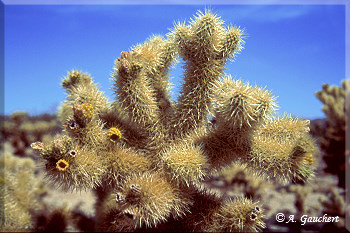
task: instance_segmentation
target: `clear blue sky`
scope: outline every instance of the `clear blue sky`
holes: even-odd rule
[[[70,69],[78,69],[90,73],[95,80],[110,99],[114,98],[110,80],[115,59],[119,56],[121,51],[128,50],[137,43],[141,43],[152,34],[167,34],[176,21],[189,21],[197,10],[212,9],[229,25],[236,25],[245,29],[247,37],[245,47],[234,62],[228,63],[226,72],[235,78],[239,78],[252,84],[256,83],[261,86],[266,86],[277,98],[280,114],[289,113],[295,116],[311,119],[325,116],[321,110],[322,105],[313,93],[321,89],[322,82],[338,86],[345,77],[345,5],[239,5],[235,4],[219,5],[210,5],[5,5],[5,115],[20,110],[35,114],[47,112],[53,113],[65,97],[64,90],[59,86],[62,79]],[[172,72],[173,91],[174,97],[178,92],[181,80],[181,64],[178,64]]]

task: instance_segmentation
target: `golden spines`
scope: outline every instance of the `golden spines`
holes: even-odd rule
[[[14,232],[35,231],[35,225],[32,219],[35,212],[40,211],[43,207],[41,199],[46,192],[46,188],[44,186],[43,180],[39,177],[35,175],[36,167],[37,164],[31,158],[22,158],[6,152],[0,153],[0,177],[1,199],[1,205],[2,209],[0,215],[1,220],[0,231],[3,232]]]
[[[40,153],[40,155],[43,159],[52,161],[53,160],[57,160],[57,161],[72,148],[73,144],[73,142],[72,138],[66,135],[56,135],[54,139],[49,145],[45,145],[42,143],[36,142],[31,144],[32,148]]]
[[[244,148],[241,143],[241,147],[236,147],[236,142],[232,140],[232,138],[227,135],[227,133],[222,134],[222,131],[214,131],[198,139],[196,143],[201,145],[204,152],[207,156],[209,167],[209,171],[214,172],[233,161],[237,160],[240,156],[246,152],[246,148]],[[238,138],[239,135],[235,133],[234,138]]]
[[[214,105],[212,111],[213,119],[212,128],[203,137],[199,137],[198,142],[202,144],[209,161],[210,169],[217,169],[226,164],[239,159],[241,157],[245,157],[250,150],[251,136],[258,126],[267,119],[276,108],[275,99],[271,93],[266,89],[244,83],[240,80],[232,80],[229,76],[219,81],[215,82],[214,86],[213,101]]]
[[[310,121],[297,118],[290,116],[285,115],[281,117],[270,117],[266,119],[264,123],[260,124],[256,129],[253,136],[258,136],[262,141],[266,138],[273,138],[278,142],[282,142],[287,139],[290,140],[296,140],[302,135],[310,131],[309,127]]]
[[[193,183],[199,183],[203,180],[208,169],[208,162],[206,157],[201,147],[185,141],[182,141],[166,149],[165,150],[160,157],[166,169],[169,169],[169,173],[171,174],[171,178],[178,182],[186,184],[187,186]]]
[[[107,171],[104,178],[109,186],[115,186],[119,185],[125,181],[123,180],[135,174],[141,174],[150,170],[154,167],[152,163],[147,156],[142,153],[137,151],[130,148],[126,148],[116,143],[110,150],[101,152],[101,155],[104,159],[106,166]]]
[[[147,132],[149,138],[151,138],[152,143],[148,143],[147,147],[157,151],[164,140],[165,134],[169,125],[170,114],[172,113],[172,105],[169,93],[169,82],[168,75],[169,69],[175,58],[176,54],[171,43],[159,36],[153,36],[143,44],[135,46],[130,52],[122,52],[121,57],[117,59],[115,64],[114,83],[115,90],[121,107],[127,113],[132,123],[137,124]]]
[[[177,108],[174,113],[173,121],[174,129],[172,133],[174,138],[184,136],[188,134],[193,130],[203,125],[210,108],[214,82],[223,74],[223,70],[227,57],[231,56],[241,46],[236,46],[228,45],[227,40],[223,35],[226,31],[222,24],[224,23],[216,15],[207,10],[204,14],[200,12],[190,23],[190,25],[180,24],[176,25],[174,30],[171,35],[173,39],[178,46],[179,53],[185,61],[185,71],[183,89],[179,95]],[[223,56],[223,51],[217,50],[220,48],[228,53]],[[242,37],[237,38],[238,42],[242,40]],[[236,43],[241,45],[241,42]]]
[[[68,134],[71,137],[75,139],[77,144],[88,146],[92,148],[102,147],[105,145],[106,141],[106,133],[104,129],[104,123],[99,119],[93,120],[86,124],[85,121],[80,121],[79,118],[75,118],[78,120],[72,119],[68,119],[66,123],[64,125],[64,133]]]
[[[115,66],[114,83],[117,96],[124,111],[128,113],[132,121],[144,126],[142,127],[153,125],[157,121],[158,117],[157,111],[158,107],[153,92],[152,88],[144,70],[144,65],[139,53],[137,50],[130,52],[122,52],[121,57],[116,60]]]
[[[197,232],[257,232],[264,228],[265,224],[262,220],[264,216],[262,208],[257,201],[253,202],[253,201],[244,197],[238,197],[227,199],[205,192],[194,195],[194,202],[190,209],[191,213],[190,215],[186,217],[185,225],[185,230],[187,231],[191,230]]]
[[[245,85],[239,80],[235,81],[231,81],[228,79],[224,81],[224,82],[218,92],[218,106],[217,110],[219,119],[218,123],[230,123],[229,128],[238,128],[247,127],[251,126],[251,123],[255,121],[254,100],[251,93],[252,91],[249,85]]]
[[[185,22],[181,23],[182,22],[179,22],[175,24],[175,30],[170,34],[174,41],[176,41],[178,45],[177,45],[179,52],[180,56],[187,58],[187,57],[191,57],[191,53],[189,49],[189,48],[191,45],[191,43],[187,43],[187,38],[190,32],[190,26],[186,25]]]
[[[179,23],[175,25],[175,29],[172,35],[178,43],[181,56],[183,56],[185,60],[191,60],[196,58],[199,61],[216,59],[224,62],[229,58],[233,57],[235,53],[239,52],[243,47],[243,31],[237,27],[224,28],[223,26],[224,22],[220,19],[221,18],[209,10],[205,10],[204,14],[199,11],[198,13],[188,26],[183,23]]]
[[[85,112],[89,112],[89,116],[87,115],[91,119],[93,115],[97,115],[109,108],[109,104],[107,99],[102,91],[101,92],[95,83],[94,85],[92,78],[87,74],[83,73],[80,71],[72,70],[74,71],[69,72],[66,78],[62,81],[62,85],[67,91],[67,98],[64,102],[59,108],[58,115],[59,120],[64,124],[67,120],[73,117],[74,105],[83,105],[86,107],[91,105],[91,107],[87,107],[90,109],[85,109]],[[90,110],[93,109],[93,111]]]
[[[121,109],[121,108],[118,104],[114,103],[114,106],[110,110],[105,112],[100,115],[100,120],[104,123],[103,128],[107,130],[107,136],[109,129],[114,128],[118,129],[123,137],[119,140],[125,143],[129,147],[135,148],[142,149],[146,148],[150,140],[148,131],[134,122],[131,121],[127,116]],[[106,141],[111,142],[108,138],[108,136]]]
[[[328,84],[322,84],[322,90],[315,93],[316,97],[323,103],[322,110],[330,120],[327,121],[333,127],[340,127],[344,127],[345,123],[345,118],[346,112],[349,113],[346,109],[349,101],[347,101],[350,95],[350,79],[342,80],[342,87],[335,86],[331,86]],[[333,124],[337,124],[335,125],[333,126]]]
[[[86,103],[82,104],[79,104],[75,103],[72,107],[74,120],[78,123],[81,128],[85,128],[90,122],[93,116],[94,108],[91,104]]]
[[[44,147],[37,143],[32,144],[32,147],[40,152],[42,158],[44,159],[47,176],[51,181],[57,185],[61,186],[65,189],[77,190],[94,188],[101,184],[103,175],[106,171],[107,164],[104,162],[104,158],[97,155],[97,152],[85,146],[80,146],[75,143],[75,140],[66,135],[62,135],[55,138],[52,144],[47,145]]]
[[[284,117],[280,118],[272,118],[267,121],[256,129],[253,133],[251,139],[251,150],[249,153],[248,158],[253,167],[258,170],[263,171],[267,177],[272,178],[284,183],[292,180],[304,181],[312,175],[315,167],[315,162],[313,157],[317,152],[317,148],[314,141],[308,133],[309,129],[309,121],[290,117]]]
[[[166,180],[164,176],[159,173],[145,173],[142,175],[136,175],[132,176],[121,185],[116,192],[112,192],[106,201],[106,205],[107,213],[111,213],[107,217],[110,219],[115,220],[115,226],[112,226],[114,230],[121,231],[123,227],[129,230],[135,230],[139,228],[145,227],[147,228],[156,226],[171,216],[176,217],[178,213],[182,213],[187,211],[188,205],[181,197],[181,191]],[[120,215],[129,217],[129,222],[119,223]],[[113,215],[113,213],[118,213],[118,215]]]
[[[293,150],[293,144],[288,140],[279,144],[275,139],[268,138],[264,140],[259,140],[258,138],[254,138],[252,142],[252,148],[248,155],[248,159],[249,159],[252,167],[257,170],[262,170],[266,173],[266,177],[275,179],[281,182],[286,182],[290,180],[293,173],[291,169],[292,167],[290,156]]]
[[[62,81],[61,85],[68,91],[70,91],[72,87],[80,85],[88,86],[92,85],[93,82],[91,77],[89,75],[78,70],[71,70],[67,75]]]
[[[193,203],[190,207],[190,213],[185,218],[183,222],[181,222],[183,229],[182,231],[189,232],[189,231],[196,232],[206,232],[210,231],[210,227],[212,215],[222,204],[223,200],[223,197],[204,189],[203,191],[199,192],[192,192],[191,196]]]
[[[288,117],[277,118],[272,115],[276,107],[275,98],[270,91],[229,77],[219,80],[224,74],[224,65],[243,48],[244,31],[237,27],[224,27],[223,21],[215,14],[208,10],[198,13],[189,24],[177,24],[172,32],[167,37],[153,36],[143,44],[134,46],[129,52],[122,52],[115,62],[114,75],[114,85],[117,100],[111,104],[97,87],[90,76],[79,71],[71,71],[62,82],[67,94],[67,98],[60,111],[59,115],[64,127],[62,134],[55,138],[51,144],[33,143],[32,147],[44,159],[47,176],[57,185],[72,189],[94,189],[97,196],[96,211],[96,229],[110,231],[157,230],[180,222],[181,228],[190,231],[257,231],[264,227],[262,211],[258,203],[242,198],[224,201],[224,197],[208,191],[202,182],[204,178],[228,164],[233,163],[243,169],[254,171],[254,175],[276,179],[280,181],[304,181],[311,176],[316,165],[317,146],[309,134],[309,121]],[[185,63],[184,81],[177,103],[172,101],[169,94],[169,68],[179,55]],[[325,86],[328,91],[336,95],[344,96],[344,91],[337,92],[333,89]]]
[[[173,108],[170,94],[169,93],[170,89],[169,76],[168,78],[170,67],[174,62],[177,56],[177,52],[173,44],[173,42],[170,38],[166,39],[160,36],[152,36],[143,46],[149,45],[153,50],[157,51],[158,56],[157,57],[158,63],[153,66],[153,71],[148,76],[149,80],[154,92],[158,107],[160,122],[165,128],[169,127],[169,119],[171,116]]]
[[[217,119],[218,125],[228,129],[235,129],[251,127],[253,123],[256,123],[267,117],[270,113],[274,111],[276,106],[275,99],[269,91],[260,88],[256,86],[253,87],[248,84],[243,83],[241,80],[233,80],[229,77],[227,77],[216,83],[215,99]]]
[[[262,211],[262,207],[258,203],[246,198],[235,198],[235,199],[224,202],[220,208],[218,208],[212,216],[209,226],[210,231],[225,232],[256,232],[261,231],[261,229],[265,227],[265,223],[262,220],[263,216]]]
[[[41,142],[33,142],[32,144],[31,142],[31,147],[32,149],[40,154],[41,152],[45,150],[45,145]]]
[[[223,22],[218,16],[206,9],[205,12],[198,11],[198,12],[194,19],[190,22],[191,30],[191,34],[188,35],[191,36],[192,47],[191,50],[193,52],[192,57],[201,60],[209,59],[215,57],[217,50],[217,46],[220,42],[222,33],[224,29],[222,26]],[[196,47],[199,49],[194,49]]]
[[[320,152],[314,140],[309,134],[305,133],[299,137],[295,144],[293,152],[291,155],[292,161],[293,166],[292,167],[293,176],[291,178],[293,182],[300,183],[304,183],[314,177],[314,171],[318,164],[318,160],[316,159]]]
[[[238,54],[243,48],[244,41],[241,39],[243,39],[244,31],[237,27],[230,26],[224,33],[222,40],[220,41],[218,55],[219,58],[228,60],[234,58],[236,54]]]
[[[264,120],[265,119],[269,117],[274,111],[278,109],[278,106],[276,102],[276,98],[272,93],[272,92],[266,89],[266,87],[262,88],[256,85],[252,88],[252,96],[255,100],[255,107],[256,121]]]
[[[172,37],[178,45],[179,53],[185,60],[189,60],[197,64],[204,62],[208,62],[212,60],[217,60],[224,64],[227,59],[233,57],[234,53],[238,52],[242,49],[243,41],[243,31],[236,27],[230,27],[227,29],[223,27],[223,21],[215,14],[208,10],[203,13],[199,11],[197,15],[187,26],[185,23],[177,23],[174,30],[171,34]]]
[[[100,119],[99,114],[98,116],[93,105],[88,103],[80,104],[75,103],[72,107],[73,112],[72,114],[73,116],[68,118],[64,125],[64,133],[66,133],[70,136],[76,140],[76,143],[89,146],[94,149],[98,148],[103,148],[107,143],[107,138],[110,139],[105,129],[105,125],[104,121]]]

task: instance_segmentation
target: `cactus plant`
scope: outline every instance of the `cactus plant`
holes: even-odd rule
[[[32,231],[34,227],[32,220],[34,212],[44,209],[42,199],[46,193],[46,188],[43,181],[34,176],[35,164],[33,160],[29,158],[21,158],[9,153],[0,153],[0,171],[1,201],[2,206],[0,214],[0,221],[1,219],[0,229],[2,232],[17,231]]]
[[[345,149],[345,138],[346,126],[345,122],[349,119],[349,111],[346,111],[346,102],[349,104],[349,101],[346,101],[350,96],[350,80],[344,80],[341,86],[331,86],[328,84],[322,84],[322,90],[315,93],[316,97],[324,104],[322,109],[326,116],[326,121],[324,127],[318,125],[319,130],[315,130],[314,134],[319,134],[319,143],[324,155],[323,158],[327,166],[324,171],[338,176],[338,186],[345,188],[345,169],[347,165],[346,161],[346,157],[349,157],[349,153]]]
[[[264,227],[262,208],[258,202],[245,198],[226,199],[211,192],[202,183],[204,178],[233,162],[245,164],[255,171],[256,175],[282,182],[302,182],[312,176],[315,165],[313,156],[317,149],[309,133],[309,121],[289,116],[278,117],[274,115],[275,99],[271,92],[256,85],[252,86],[240,80],[234,80],[224,73],[225,64],[233,59],[243,48],[244,31],[237,27],[225,27],[223,21],[210,10],[198,13],[190,23],[178,23],[166,37],[153,36],[143,44],[136,45],[128,52],[123,51],[115,63],[113,85],[117,100],[109,102],[93,81],[90,75],[77,70],[70,71],[62,82],[68,96],[59,110],[58,115],[64,129],[49,145],[38,142],[32,144],[32,148],[37,151],[45,162],[47,175],[55,184],[71,190],[94,189],[97,198],[95,214],[96,230],[115,231],[151,230],[218,231],[258,231]],[[180,56],[184,61],[184,82],[177,101],[171,100],[168,74],[172,64]]]
[[[9,141],[14,149],[14,154],[21,157],[28,156],[27,150],[32,142],[44,140],[45,136],[48,137],[48,135],[53,135],[60,131],[60,127],[54,115],[44,114],[36,116],[30,116],[25,112],[15,112],[8,116],[4,116],[3,124],[0,128],[0,135],[5,141]]]

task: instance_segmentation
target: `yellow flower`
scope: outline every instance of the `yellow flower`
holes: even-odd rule
[[[310,164],[314,163],[313,162],[313,157],[311,153],[307,153],[306,155],[305,153],[305,157],[304,160]]]
[[[83,105],[84,112],[84,116],[85,116],[87,120],[91,120],[91,119],[93,115],[93,105],[91,104],[83,104],[82,107]]]
[[[121,133],[118,129],[113,127],[114,128],[110,128],[107,134],[108,137],[110,141],[114,142],[112,143],[118,142],[121,138],[122,134]]]
[[[60,159],[56,164],[56,168],[60,171],[66,171],[68,169],[69,165],[70,164],[66,161],[62,159]]]

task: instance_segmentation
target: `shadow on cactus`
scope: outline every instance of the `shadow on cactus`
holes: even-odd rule
[[[220,17],[206,9],[204,13],[199,12],[189,24],[179,22],[166,37],[154,36],[144,43],[133,47],[130,52],[122,52],[115,64],[113,85],[117,100],[109,102],[89,75],[76,70],[70,71],[61,84],[66,89],[67,97],[59,112],[59,118],[65,130],[49,144],[35,143],[31,146],[40,154],[46,165],[47,176],[56,184],[71,190],[94,189],[97,197],[95,216],[96,230],[111,231],[158,230],[199,231],[258,231],[264,228],[263,211],[258,202],[244,198],[226,199],[209,191],[202,183],[203,179],[234,161],[244,164],[255,170],[257,175],[282,182],[302,182],[312,176],[315,165],[313,155],[317,151],[313,140],[309,134],[309,121],[286,116],[274,117],[275,99],[270,91],[231,78],[224,73],[224,66],[242,50],[244,33],[239,27],[226,27]],[[184,60],[184,82],[177,101],[170,99],[168,74],[173,62],[180,57]]]

